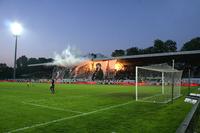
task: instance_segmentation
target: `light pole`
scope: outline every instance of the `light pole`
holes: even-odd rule
[[[11,24],[11,29],[13,36],[14,34],[15,40],[15,51],[14,62],[14,66],[13,79],[16,79],[16,65],[17,51],[17,44],[18,38],[21,34],[22,30],[22,27],[19,23],[15,22]]]

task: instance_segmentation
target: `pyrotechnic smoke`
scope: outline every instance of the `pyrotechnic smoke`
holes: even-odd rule
[[[54,65],[58,66],[71,67],[78,65],[88,60],[88,58],[80,55],[80,52],[76,49],[69,46],[68,45],[67,49],[66,49],[60,54],[55,53],[53,64]]]

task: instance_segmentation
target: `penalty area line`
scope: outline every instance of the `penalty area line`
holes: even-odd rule
[[[8,133],[12,133],[21,131],[37,127],[39,127],[47,125],[54,123],[59,122],[66,120],[67,120],[80,117],[82,116],[86,116],[89,115],[103,111],[115,108],[127,105],[132,103],[136,101],[131,101],[124,103],[111,106],[97,110],[89,112],[76,115],[62,118],[54,120],[47,122],[36,124],[34,124],[34,125],[21,128],[20,128],[6,132]]]
[[[52,107],[44,105],[37,104],[33,103],[23,102],[21,103],[34,106],[50,109],[60,111],[71,112],[81,114],[85,113],[84,112],[76,111],[68,109],[64,109],[55,107]]]

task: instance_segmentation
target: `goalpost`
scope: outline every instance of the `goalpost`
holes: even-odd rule
[[[175,69],[167,64],[155,64],[157,65],[143,66],[136,66],[136,77],[135,81],[136,81],[135,87],[136,101],[156,102],[159,103],[166,103],[172,100],[181,96],[180,87],[181,87],[181,83],[182,71],[178,70]]]

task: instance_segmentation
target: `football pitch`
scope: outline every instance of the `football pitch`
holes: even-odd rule
[[[28,88],[26,83],[16,83],[0,82],[0,132],[39,133],[47,132],[48,133],[54,132],[81,133],[134,133],[154,133],[158,132],[167,133],[174,133],[193,105],[184,102],[184,96],[187,92],[187,88],[182,88],[182,92],[183,96],[175,100],[173,104],[169,103],[165,104],[144,102],[135,102],[135,90],[134,86],[104,85],[86,85],[64,84],[55,85],[56,94],[51,94],[49,90],[49,84],[43,83],[34,83]]]

